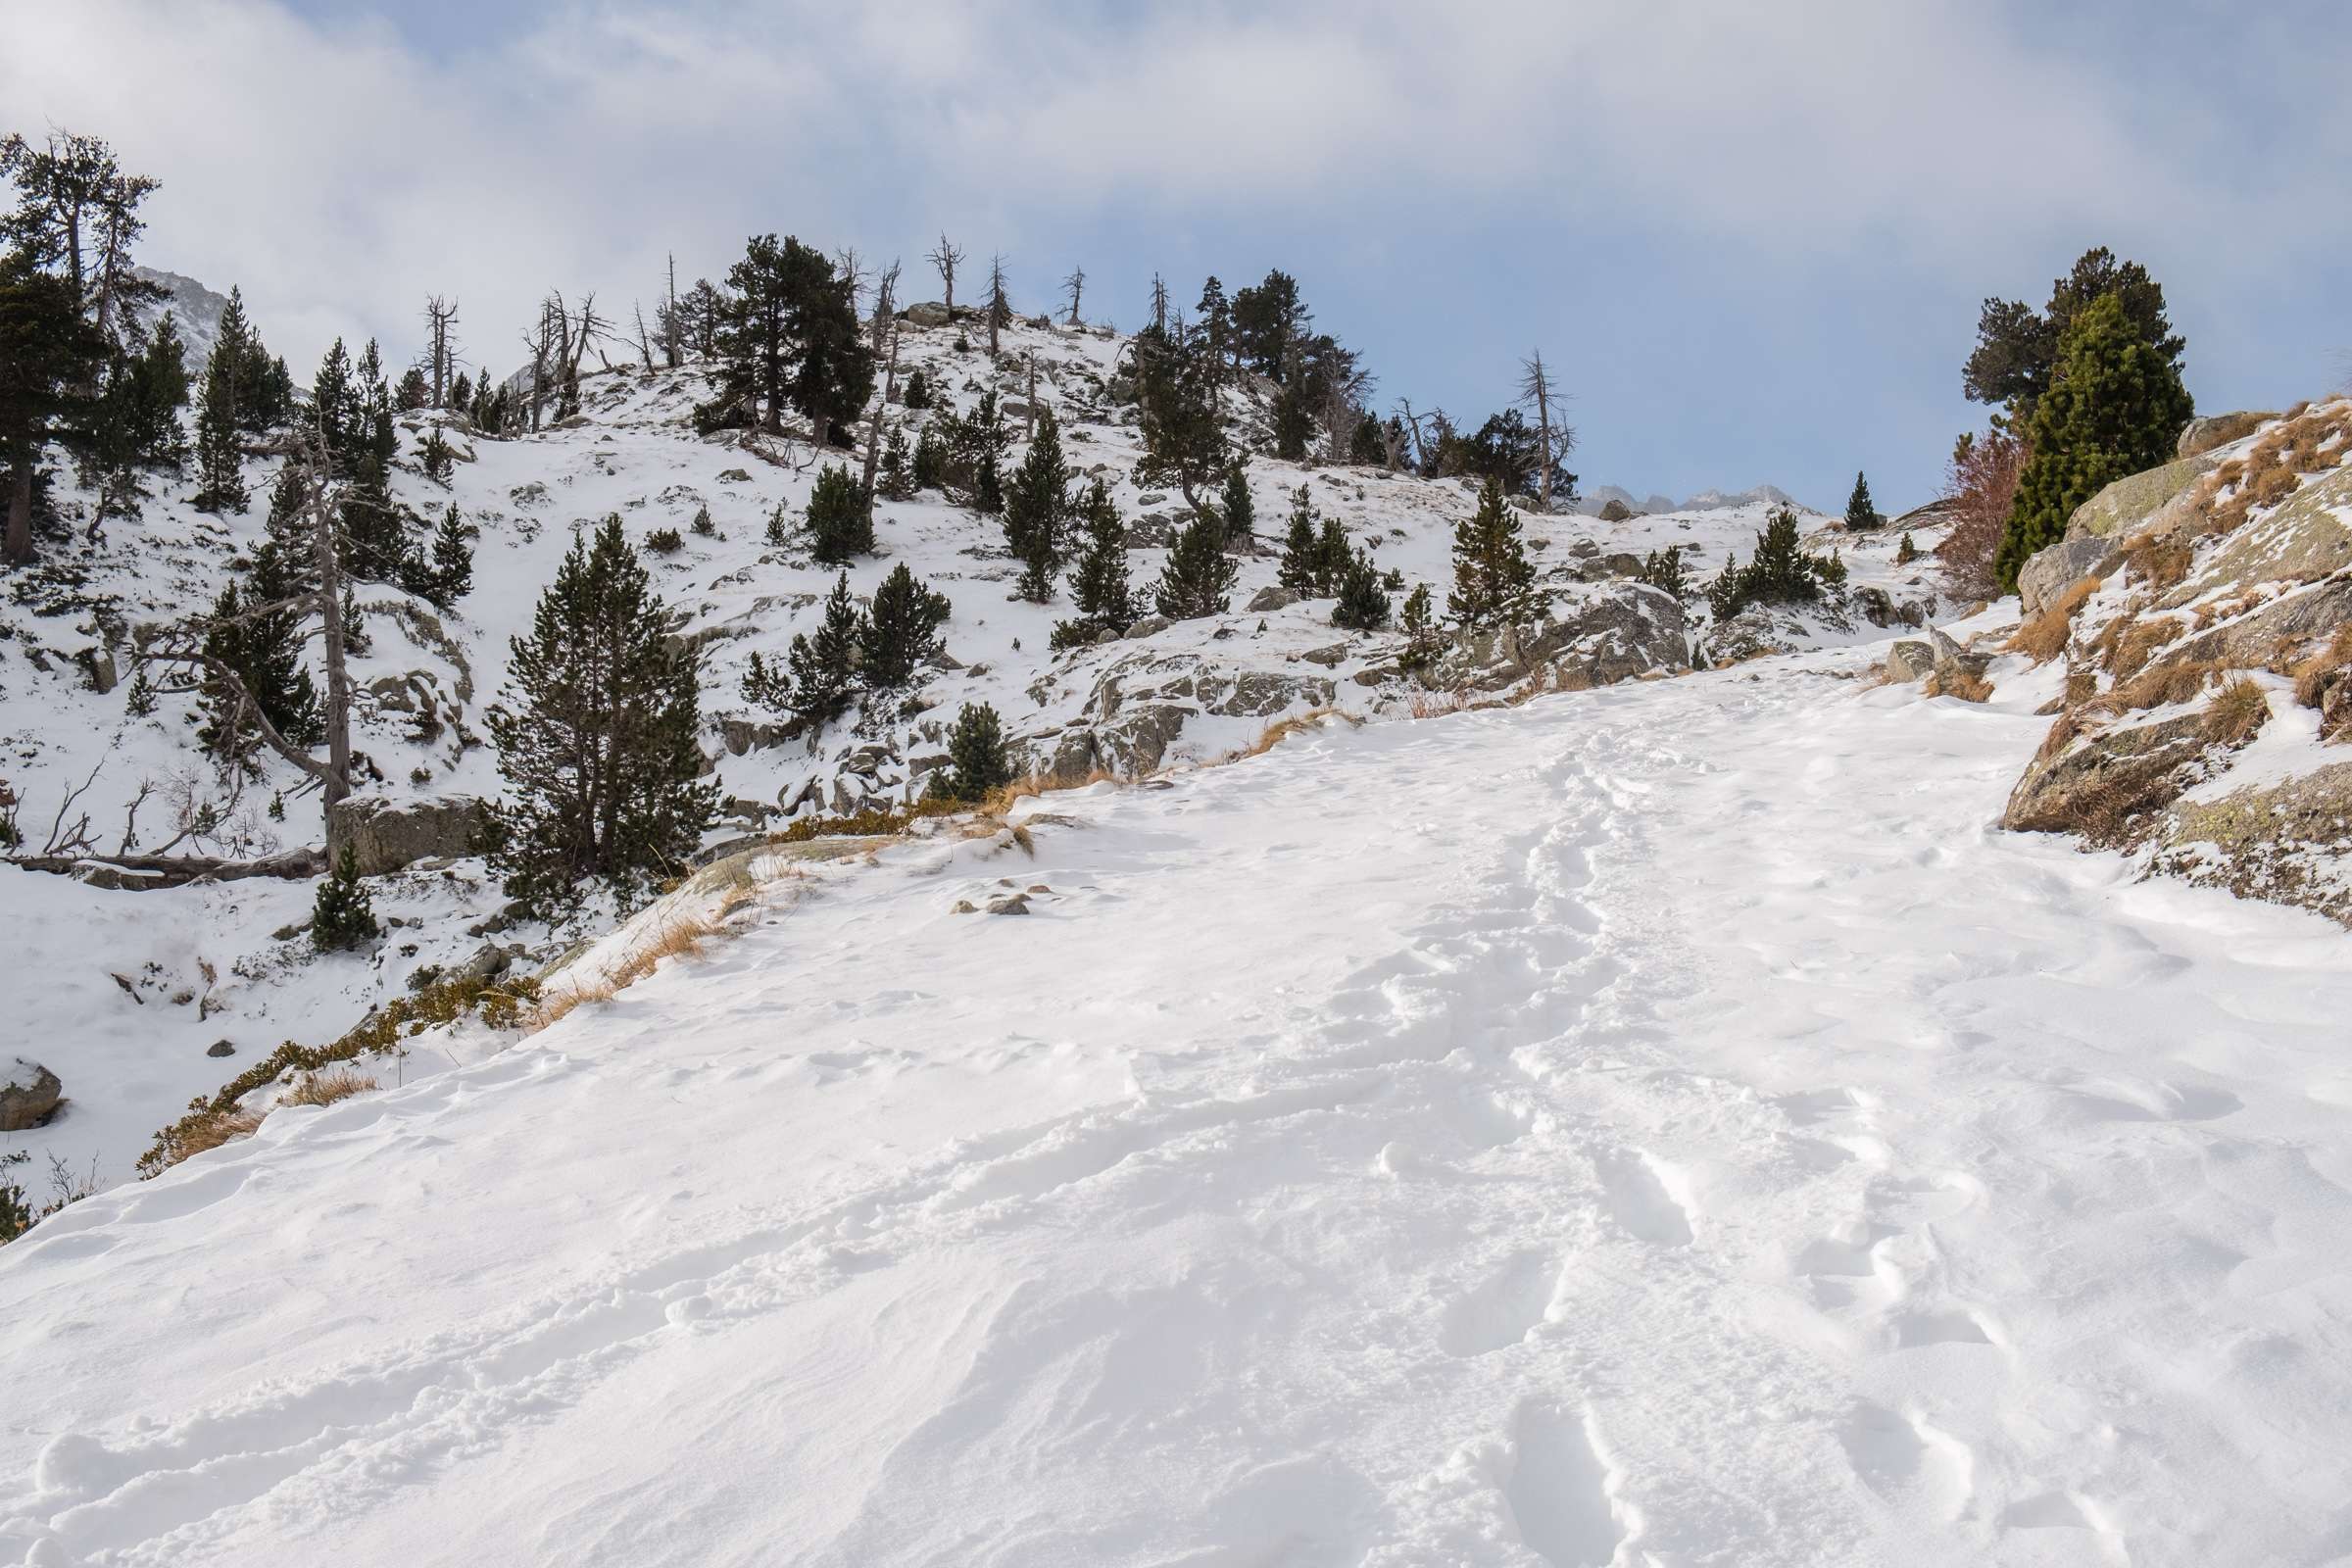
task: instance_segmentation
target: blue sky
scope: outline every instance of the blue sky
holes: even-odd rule
[[[1959,398],[1959,369],[1984,294],[2039,299],[2080,250],[2101,242],[2147,264],[2166,285],[2201,409],[2281,405],[2351,377],[2352,119],[2340,111],[2352,47],[2333,6],[2153,1],[1791,0],[1775,7],[1683,0],[1417,6],[1387,0],[1161,6],[906,0],[895,5],[367,5],[354,0],[1,0],[0,98],[18,129],[60,123],[111,137],[130,165],[162,176],[146,257],[218,285],[241,282],[270,341],[305,370],[332,334],[377,334],[403,358],[426,292],[459,296],[474,359],[508,369],[533,299],[551,284],[620,308],[653,295],[669,250],[687,275],[718,273],[752,231],[906,259],[919,296],[936,292],[919,257],[943,227],[978,259],[1004,251],[1022,306],[1042,309],[1073,263],[1089,272],[1088,315],[1135,324],[1156,269],[1187,301],[1209,270],[1236,286],[1278,265],[1300,278],[1323,325],[1366,352],[1386,406],[1401,395],[1475,421],[1507,400],[1519,358],[1539,345],[1573,395],[1583,476],[1647,493],[1772,482],[1834,509],[1861,466],[1889,511],[1932,495],[1954,434],[1983,416]]]

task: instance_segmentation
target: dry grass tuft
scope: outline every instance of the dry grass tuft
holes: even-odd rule
[[[175,1164],[193,1155],[250,1136],[261,1126],[264,1117],[255,1112],[239,1108],[205,1112],[187,1117],[171,1129],[165,1143],[165,1157],[158,1168]]]
[[[2340,671],[2352,663],[2352,622],[2338,628],[2330,642],[2294,668],[2294,698],[2299,706],[2320,709]]]
[[[2128,623],[2118,622],[2101,638],[2106,645],[2105,665],[2118,681],[2128,680],[2144,668],[2162,647],[2176,638],[2183,628],[2170,616]]]
[[[291,1091],[281,1098],[279,1104],[323,1107],[358,1094],[373,1091],[380,1087],[377,1078],[348,1068],[335,1068],[303,1076]]]
[[[2193,560],[2193,548],[2187,541],[2169,537],[2161,539],[2148,538],[2127,554],[2126,563],[2128,575],[2148,584],[2154,590],[2161,593],[2177,585],[2185,578]]]
[[[2113,712],[2143,710],[2194,701],[2211,678],[2225,670],[2217,662],[2182,660],[2150,666],[2088,705],[2097,710]]]
[[[2006,644],[2010,651],[2025,653],[2036,663],[2046,662],[2064,654],[2071,637],[2073,619],[2082,606],[2100,586],[2098,578],[2086,576],[2074,583],[2039,614],[2024,622]]]
[[[1334,708],[1324,707],[1279,719],[1268,725],[1251,745],[1232,754],[1226,760],[1238,760],[1264,755],[1294,735],[1323,727],[1325,720],[1335,717],[1343,718],[1352,726],[1360,726],[1364,720]]]
[[[534,1034],[556,1023],[582,1004],[606,1002],[653,972],[663,959],[691,954],[703,940],[721,933],[724,914],[750,899],[748,890],[738,897],[732,889],[717,918],[698,912],[679,912],[668,917],[603,978],[566,974],[559,984],[545,991],[521,1021],[525,1034]]]
[[[2226,683],[2205,712],[2205,731],[2214,742],[2235,748],[2250,739],[2270,717],[2269,698],[2264,689],[2252,679],[2240,676]]]
[[[1923,695],[1930,698],[1947,696],[1966,702],[1982,704],[1989,699],[1994,689],[1990,682],[1964,667],[1954,665],[1943,671],[1931,672],[1923,686]]]
[[[2036,761],[2046,762],[2060,755],[2083,730],[2078,716],[2072,712],[2063,712],[2053,722],[2036,752]]]

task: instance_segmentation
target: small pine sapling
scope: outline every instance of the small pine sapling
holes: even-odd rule
[[[933,774],[927,792],[932,798],[969,803],[983,801],[989,794],[1012,782],[1012,770],[1001,721],[994,708],[986,703],[964,705],[949,734],[950,766]]]
[[[372,912],[371,900],[360,876],[354,848],[347,843],[341,850],[331,874],[321,883],[316,896],[310,931],[315,950],[321,953],[354,949],[377,937],[381,930]]]
[[[1388,623],[1392,609],[1390,597],[1382,585],[1381,575],[1366,553],[1359,550],[1350,553],[1339,572],[1336,587],[1336,601],[1331,619],[1335,627],[1363,632],[1377,631]]]
[[[860,554],[871,554],[874,546],[873,514],[845,466],[829,466],[819,473],[808,507],[808,523],[811,540],[811,554],[819,564],[839,566]]]
[[[1229,593],[1239,577],[1239,565],[1223,553],[1223,520],[1211,513],[1201,513],[1176,534],[1166,564],[1153,592],[1156,612],[1172,620],[1200,618],[1224,612],[1229,607]]]

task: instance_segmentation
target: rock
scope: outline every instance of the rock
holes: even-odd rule
[[[1893,644],[1889,651],[1886,663],[1887,679],[1897,683],[1906,683],[1923,679],[1936,667],[1935,651],[1929,643],[1916,640],[1902,640]]]
[[[1403,678],[1403,670],[1397,663],[1386,662],[1367,666],[1356,671],[1350,678],[1353,683],[1365,687],[1375,687]]]
[[[1146,506],[1152,506],[1163,503],[1168,499],[1167,493],[1159,492],[1139,494],[1139,505]]]
[[[2028,617],[2039,614],[2074,583],[2086,576],[2104,578],[2122,564],[2122,554],[2111,539],[2088,533],[2062,539],[2032,556],[2020,570],[2019,582],[2022,610]]]
[[[509,971],[521,949],[503,947],[497,944],[485,942],[462,964],[453,971],[452,977],[459,980],[485,981],[495,980]]]
[[[457,795],[399,802],[377,794],[354,795],[330,808],[327,814],[328,864],[335,864],[346,845],[353,850],[361,876],[382,875],[428,858],[465,856],[475,853],[490,824],[488,807],[478,798]]]
[[[22,1057],[14,1057],[6,1068],[0,1068],[0,1132],[24,1131],[43,1124],[53,1115],[62,1100],[62,1084],[58,1077],[44,1066]]]
[[[741,467],[731,467],[719,472],[716,476],[719,483],[749,483],[752,477],[749,471]]]
[[[2200,457],[2220,447],[2233,443],[2253,433],[2262,424],[2278,416],[2276,413],[2242,411],[2193,418],[2182,430],[2177,445],[2177,458],[2189,459]]]
[[[2150,527],[2161,533],[2170,531],[2157,516],[2161,510],[2189,496],[2195,481],[2219,464],[2209,455],[2185,459],[2112,482],[2076,510],[2071,517],[2064,537],[2124,538]]]
[[[2088,735],[2076,734],[2079,719],[2068,713],[2057,720],[2051,736],[2013,790],[2001,823],[2012,830],[2077,832],[2098,844],[2122,843],[2147,812],[2170,804],[2196,780],[2195,766],[2208,745],[2202,713],[2185,713],[2153,723],[2124,725]]]
[[[1170,628],[1173,623],[1168,617],[1154,613],[1145,616],[1128,627],[1125,634],[1126,640],[1140,640],[1148,638]]]
[[[1269,586],[1258,591],[1248,603],[1245,608],[1247,612],[1259,613],[1275,612],[1288,608],[1300,602],[1298,594],[1280,586]]]
[[[91,690],[100,695],[111,693],[117,686],[119,679],[119,668],[113,650],[102,646],[93,646],[82,650],[75,658]]]
[[[208,1048],[206,1054],[208,1057],[222,1058],[235,1054],[235,1048],[232,1042],[226,1039],[220,1039]]]
[[[1307,651],[1299,655],[1300,660],[1326,667],[1335,667],[1349,658],[1349,646],[1343,642]]]
[[[2352,820],[2352,762],[2334,762],[2301,776],[2236,790],[2216,799],[2179,802],[2168,810],[2158,831],[2157,867],[2194,884],[2223,886],[2238,896],[2309,908],[2352,927],[2352,887],[2328,871],[2343,856],[2346,823]]]
[[[1094,640],[1094,646],[1105,646],[1121,640],[1121,633],[1115,628],[1106,626],[1098,632]]]
[[[1576,569],[1578,580],[1595,582],[1633,577],[1642,569],[1642,559],[1630,553],[1613,552],[1587,556],[1581,559]]]
[[[985,909],[993,915],[1025,915],[1030,912],[1027,895],[1014,893],[991,900]]]
[[[979,907],[967,900],[960,900],[951,906],[951,913],[957,914],[965,914],[977,912]]]
[[[952,316],[948,307],[942,302],[921,302],[905,307],[899,314],[900,318],[914,326],[929,328],[943,327],[951,324]]]
[[[1875,627],[1886,628],[1898,618],[1891,597],[1883,589],[1873,586],[1864,586],[1853,591],[1852,599],[1866,620]]]
[[[1443,690],[1498,691],[1541,674],[1563,690],[1584,689],[1657,671],[1689,669],[1687,626],[1683,610],[1671,595],[1644,585],[1621,582],[1604,585],[1562,585],[1551,588],[1526,614],[1503,626],[1456,631],[1430,670],[1428,682]]]

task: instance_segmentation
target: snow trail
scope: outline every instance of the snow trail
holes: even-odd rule
[[[1632,1563],[2323,1562],[2352,1546],[2352,1398],[2344,1389],[2352,1184],[2342,1035],[2352,979],[2341,934],[2311,917],[2124,877],[2120,863],[1988,826],[2037,722],[2028,682],[1988,709],[1858,688],[1846,654],[1312,738],[1242,765],[1046,802],[1035,861],[965,846],[901,850],[492,1062],[270,1124],[152,1184],[92,1199],[0,1256],[11,1406],[0,1418],[0,1561],[131,1563]],[[1000,880],[1043,888],[1025,920],[946,912]]]

